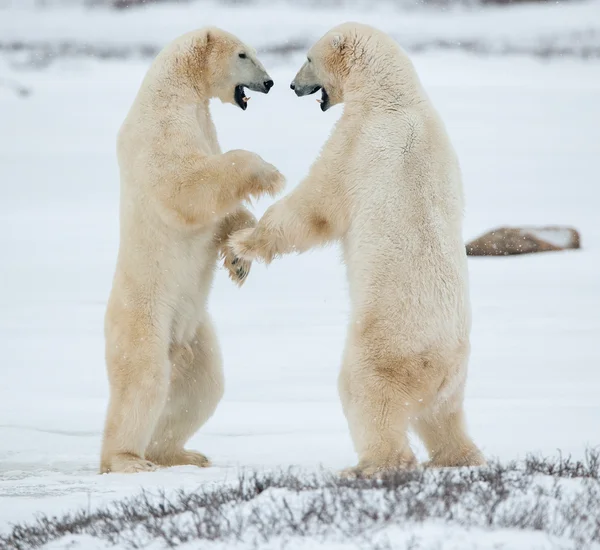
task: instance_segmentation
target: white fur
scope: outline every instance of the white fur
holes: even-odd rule
[[[351,317],[339,386],[341,399],[360,462],[350,473],[367,475],[415,463],[406,435],[409,426],[416,429],[430,451],[432,465],[480,465],[484,460],[464,429],[462,403],[469,351],[470,315],[467,262],[462,236],[463,194],[459,164],[442,122],[426,94],[408,57],[390,37],[371,27],[350,22],[333,29],[311,48],[306,62],[292,83],[299,96],[311,93],[318,85],[328,93],[324,108],[344,102],[344,112],[306,178],[291,193],[270,207],[255,229],[242,230],[231,237],[233,252],[249,259],[260,258],[270,261],[277,256],[338,240],[342,243],[350,289]]]
[[[218,29],[200,29],[176,40],[160,53],[148,71],[118,136],[118,157],[121,177],[120,246],[113,286],[106,315],[106,359],[111,392],[101,458],[101,472],[132,472],[179,464],[208,465],[208,460],[200,453],[184,450],[184,444],[213,413],[224,391],[219,347],[206,307],[216,262],[221,251],[234,282],[243,283],[251,264],[230,254],[224,244],[233,230],[256,225],[254,218],[240,203],[247,198],[277,191],[284,185],[281,174],[257,155],[246,151],[221,152],[208,107],[211,96],[234,103],[234,87],[241,83],[259,89],[269,77],[251,49],[234,37]]]

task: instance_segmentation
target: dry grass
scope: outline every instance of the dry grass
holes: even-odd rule
[[[495,461],[485,468],[401,471],[380,480],[345,480],[328,473],[304,475],[290,471],[271,473],[246,472],[234,483],[205,487],[193,492],[180,492],[170,496],[145,493],[93,512],[82,510],[60,517],[42,517],[34,523],[15,526],[11,533],[0,539],[0,548],[24,550],[36,548],[67,535],[86,534],[126,548],[141,548],[160,540],[165,547],[175,547],[184,543],[218,541],[232,545],[241,541],[258,547],[268,542],[304,537],[322,540],[362,540],[360,547],[383,550],[385,546],[369,542],[369,536],[393,526],[417,525],[430,519],[467,527],[540,531],[568,542],[575,548],[584,549],[600,541],[600,452],[592,449],[581,462],[560,456],[554,459],[530,456],[522,463],[501,464]],[[422,548],[415,542],[412,548]]]

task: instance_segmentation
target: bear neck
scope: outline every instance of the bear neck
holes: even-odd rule
[[[376,49],[368,55],[364,52],[358,52],[353,56],[354,66],[347,69],[347,77],[343,92],[345,104],[356,108],[369,109],[383,107],[387,110],[394,107],[399,108],[407,107],[421,102],[423,94],[419,78],[409,58],[402,51],[398,56],[398,50],[395,46],[391,50],[387,48]]]
[[[159,63],[147,74],[148,84],[147,88],[150,92],[154,101],[158,103],[167,103],[171,106],[197,104],[208,106],[211,95],[207,82],[198,76],[208,72],[183,62],[174,63]]]

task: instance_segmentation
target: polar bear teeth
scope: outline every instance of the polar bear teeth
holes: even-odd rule
[[[245,95],[245,90],[243,85],[238,85],[235,87],[234,96],[235,102],[245,111],[247,104],[250,98]]]
[[[321,106],[321,108],[324,112],[329,106],[329,97],[325,89],[321,87],[321,98],[316,100]]]

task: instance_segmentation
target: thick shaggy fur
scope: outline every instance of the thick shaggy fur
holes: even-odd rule
[[[458,162],[442,122],[425,93],[409,58],[388,35],[364,25],[348,23],[331,30],[308,52],[308,58],[291,85],[299,96],[323,90],[321,109],[343,102],[345,111],[306,178],[288,195],[270,207],[255,229],[242,230],[231,237],[233,252],[249,260],[258,258],[270,262],[273,258],[294,251],[303,251],[334,240],[341,241],[348,272],[352,312],[339,383],[340,396],[359,460],[358,466],[347,472],[352,475],[371,475],[416,463],[406,435],[412,427],[426,444],[433,466],[462,466],[483,464],[483,457],[466,432],[463,401],[469,351],[470,313],[466,257],[462,236],[463,193]]]
[[[233,256],[224,245],[231,232],[256,225],[253,216],[240,204],[246,199],[280,191],[284,182],[280,173],[256,154],[241,150],[221,153],[209,109],[209,98],[216,97],[244,108],[235,98],[235,87],[241,84],[259,91],[268,91],[272,83],[253,50],[231,35],[217,29],[203,29],[185,35],[166,47],[152,64],[118,136],[118,155],[121,177],[120,248],[105,324],[106,354],[110,393],[101,460],[101,472],[132,472],[152,470],[159,466],[192,464],[205,467],[209,462],[203,454],[183,449],[186,442],[213,413],[224,391],[219,347],[206,307],[214,269],[220,251],[235,282],[242,284],[251,264]]]

